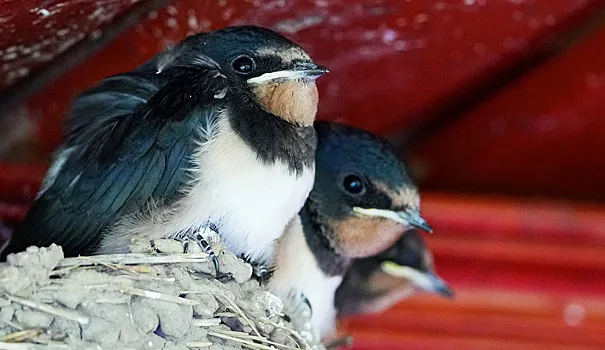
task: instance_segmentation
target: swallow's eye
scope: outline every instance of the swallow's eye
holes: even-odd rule
[[[344,178],[343,185],[344,189],[351,194],[357,195],[362,193],[364,190],[364,184],[362,180],[359,176],[355,175],[348,175]]]
[[[241,74],[248,74],[252,72],[256,67],[254,60],[249,56],[247,55],[241,55],[234,59],[231,64],[232,68],[237,72]]]

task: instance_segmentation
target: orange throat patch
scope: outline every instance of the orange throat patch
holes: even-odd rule
[[[314,81],[296,81],[290,80],[283,82],[269,82],[253,87],[252,90],[258,101],[263,107],[267,111],[291,123],[303,126],[311,126],[315,120],[318,103],[318,90]]]
[[[385,250],[393,245],[401,236],[406,231],[406,227],[391,220],[385,218],[375,217],[363,217],[353,216],[343,221],[332,225],[335,234],[334,241],[336,245],[335,249],[341,254],[350,258],[361,258],[375,255]]]

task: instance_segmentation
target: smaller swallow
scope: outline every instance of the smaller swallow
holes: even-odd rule
[[[450,298],[454,296],[452,289],[436,274],[433,261],[433,255],[418,230],[407,231],[391,248],[374,256],[354,261],[336,292],[335,303],[338,313],[344,315],[382,312],[395,304],[419,291],[434,293]]]
[[[311,323],[318,336],[323,336],[334,330],[336,320],[335,293],[345,274],[354,260],[375,255],[392,246],[404,232],[416,227],[431,232],[431,226],[420,216],[420,202],[418,190],[408,174],[406,165],[402,162],[394,148],[386,140],[356,128],[334,123],[315,122],[318,139],[318,146],[316,154],[316,172],[314,186],[301,211],[288,225],[283,235],[278,241],[272,275],[268,281],[268,289],[285,299],[287,304],[297,306],[307,301],[311,309]]]

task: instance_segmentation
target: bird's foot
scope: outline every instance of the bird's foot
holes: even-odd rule
[[[253,274],[258,280],[261,285],[266,285],[268,282],[273,273],[273,270],[264,265],[260,264],[252,264],[253,270]]]
[[[233,279],[232,273],[225,273],[221,272],[219,260],[211,245],[202,234],[199,230],[187,235],[182,238],[183,250],[186,254],[189,250],[190,241],[192,240],[196,242],[209,257],[214,265],[215,273],[215,278],[221,282],[225,282]],[[211,225],[208,229],[213,231],[218,234],[218,232],[215,226]]]
[[[252,266],[252,276],[258,280],[261,285],[266,285],[268,281],[274,273],[274,267],[269,267],[266,265],[259,263],[252,262],[251,258],[248,254],[240,255],[240,258]]]

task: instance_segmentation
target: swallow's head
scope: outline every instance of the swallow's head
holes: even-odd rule
[[[397,283],[409,283],[416,289],[428,292],[435,293],[448,297],[453,297],[453,292],[449,286],[436,274],[433,259],[432,253],[418,230],[411,230],[403,235],[392,247],[372,258],[373,263],[368,262],[369,265],[376,265],[377,268],[375,274],[383,274]],[[365,264],[363,259],[355,263],[359,266]]]
[[[420,204],[418,191],[407,172],[406,166],[389,143],[384,139],[358,129],[335,123],[316,122],[315,126],[318,134],[318,146],[315,184],[306,205],[310,212],[316,213],[317,220],[325,224],[325,234],[332,247],[337,253],[350,258],[360,258],[375,255],[393,245],[405,231],[416,228],[428,231],[433,231],[420,214]]]
[[[315,81],[318,77],[328,72],[326,68],[315,63],[304,49],[289,39],[269,29],[253,26],[233,26],[210,32],[195,35],[186,39],[175,48],[166,52],[166,60],[158,59],[158,66],[163,62],[173,65],[178,62],[190,66],[200,65],[218,67],[221,73],[228,77],[251,96],[263,108],[274,115],[296,124],[312,125],[317,111],[318,93]]]
[[[418,230],[412,230],[407,232],[392,246],[380,254],[367,258],[355,260],[350,267],[336,293],[336,306],[341,314],[371,313],[384,311],[395,304],[419,291],[438,294],[449,298],[453,297],[454,293],[444,280],[437,275],[435,271],[432,254]]]

